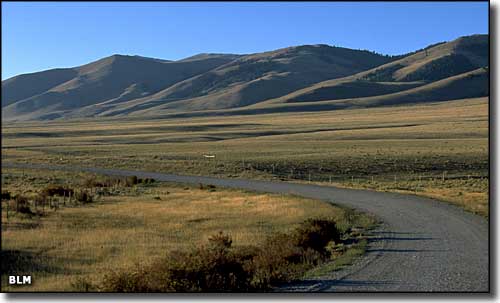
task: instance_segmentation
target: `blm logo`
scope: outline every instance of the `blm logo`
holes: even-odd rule
[[[31,276],[9,276],[9,284],[12,285],[22,285],[31,284]]]

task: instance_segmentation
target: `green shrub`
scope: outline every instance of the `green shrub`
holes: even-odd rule
[[[138,184],[138,180],[137,176],[129,176],[127,177],[126,177],[125,181],[125,185],[130,187],[131,186]]]
[[[250,277],[244,268],[244,265],[231,248],[232,240],[230,236],[222,233],[222,232],[209,238],[209,242],[207,246],[202,246],[189,253],[178,252],[172,253],[163,265],[166,280],[169,284],[164,287],[166,291],[171,290],[179,292],[194,291],[213,291],[217,292],[234,291],[246,291],[248,288]]]
[[[98,289],[102,291],[123,292],[153,292],[162,291],[162,289],[158,289],[152,288],[151,278],[151,274],[156,273],[147,270],[141,267],[127,270],[125,271],[116,271],[105,275],[103,280],[100,285],[100,289]]]
[[[244,291],[248,290],[248,281],[250,278],[239,259],[227,249],[219,249],[222,247],[202,247],[187,255],[178,255],[177,258],[171,258],[168,263],[169,273],[168,278],[173,282],[169,285],[176,291],[214,291],[218,292],[231,291]]]
[[[113,176],[108,176],[97,178],[93,176],[87,178],[83,181],[83,185],[87,188],[96,187],[105,187],[122,186],[129,187],[140,183],[143,184],[150,184],[155,182],[155,180],[151,178],[140,179],[136,176],[121,177]]]
[[[334,221],[325,219],[309,219],[304,222],[292,233],[291,237],[295,245],[304,249],[308,249],[309,248],[323,254],[325,253],[325,248],[329,242],[333,241],[337,244],[340,240],[341,234],[338,230]]]
[[[74,192],[74,190],[70,188],[66,188],[62,186],[58,185],[48,185],[47,187],[43,189],[41,194],[45,196],[69,196],[73,194]]]
[[[34,198],[34,201],[36,205],[43,205],[45,204],[47,200],[47,196],[42,193],[37,194]]]
[[[79,277],[74,280],[74,281],[71,282],[71,286],[75,291],[80,292],[88,292],[95,291],[98,289],[96,285],[95,285],[86,278],[81,277]]]
[[[341,235],[337,229],[334,221],[327,219],[312,219],[306,221],[291,233],[287,234],[280,234],[270,237],[260,248],[249,246],[236,249],[232,247],[232,240],[230,236],[221,232],[210,237],[207,244],[190,251],[171,252],[167,257],[145,268],[139,267],[124,271],[110,273],[104,277],[100,290],[115,292],[218,292],[259,291],[269,289],[273,284],[294,279],[307,270],[327,259],[328,255],[326,246],[340,241]]]
[[[17,195],[15,198],[16,207],[16,211],[19,213],[25,214],[32,215],[34,214],[31,210],[28,199],[26,197],[21,195]]]
[[[228,235],[225,234],[221,231],[217,234],[209,237],[208,239],[210,248],[216,250],[225,250],[230,248],[232,244],[232,238]]]
[[[75,199],[80,202],[85,203],[92,203],[93,201],[92,195],[86,191],[77,191],[75,194]]]
[[[137,182],[143,184],[151,184],[155,182],[156,181],[152,178],[145,178],[143,179],[139,178]]]
[[[299,266],[295,266],[300,263],[301,257],[304,251],[302,248],[295,246],[288,235],[283,234],[274,236],[269,239],[252,259],[251,263],[248,265],[247,270],[252,272],[251,286],[256,289],[267,289],[273,284],[279,282],[288,281],[297,275],[300,270]]]
[[[96,187],[96,181],[94,176],[90,177],[88,177],[84,179],[82,183],[83,183],[83,186],[88,188],[92,187]]]
[[[1,194],[1,200],[10,200],[12,196],[10,192],[8,191],[2,191]]]
[[[229,236],[220,233],[209,239],[209,244],[198,248],[190,252],[171,252],[169,256],[146,269],[141,267],[130,270],[112,273],[105,276],[102,285],[102,291],[125,292],[188,292],[213,291],[217,292],[234,291],[247,291],[250,278],[245,270],[241,261],[230,249],[232,241]]]

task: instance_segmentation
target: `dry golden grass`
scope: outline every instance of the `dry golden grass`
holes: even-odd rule
[[[489,183],[487,179],[442,180],[438,178],[437,179],[420,181],[416,180],[398,181],[390,181],[386,180],[373,182],[369,179],[363,180],[345,181],[341,183],[332,183],[331,185],[340,187],[369,189],[379,191],[388,191],[423,196],[450,203],[457,205],[468,211],[487,217],[489,216],[489,204],[488,187]],[[327,183],[317,183],[324,185],[330,185]]]
[[[124,168],[182,174],[194,174],[246,178],[279,178],[290,181],[310,181],[330,184],[329,179],[343,186],[368,188],[377,190],[398,191],[427,196],[457,204],[472,212],[488,216],[488,99],[480,98],[434,104],[325,112],[258,115],[252,116],[146,120],[91,120],[10,124],[2,126],[2,160],[6,162],[33,163]],[[255,244],[267,235],[286,230],[307,217],[330,214],[342,218],[344,211],[320,202],[297,198],[216,189],[215,193],[202,189],[167,186],[149,188],[139,196],[132,195],[111,197],[90,206],[63,209],[39,221],[2,218],[2,248],[8,251],[18,250],[24,253],[23,264],[36,269],[35,284],[28,290],[69,290],[72,279],[81,276],[96,278],[111,267],[124,267],[136,262],[149,262],[169,249],[190,247],[204,241],[210,235],[222,229],[232,235],[236,245]],[[27,170],[2,169],[2,188],[29,195],[48,183],[64,183],[85,176],[64,172],[38,172]],[[203,159],[203,154],[216,154],[215,161]],[[13,223],[29,223],[27,228],[21,224],[15,229]],[[451,178],[441,181],[442,172]],[[44,175],[48,180],[39,180],[39,175]]]
[[[84,206],[64,208],[40,219],[24,219],[17,217],[7,219],[4,211],[2,219],[2,247],[5,252],[19,251],[25,258],[10,265],[33,275],[33,286],[10,288],[5,284],[5,275],[2,280],[4,290],[29,291],[71,291],[71,284],[79,276],[98,280],[111,269],[124,269],[136,263],[146,264],[172,250],[187,249],[204,242],[210,236],[222,230],[232,236],[235,246],[258,245],[269,235],[290,230],[307,218],[329,216],[343,220],[344,210],[323,202],[289,196],[260,194],[235,190],[205,189],[172,185],[148,187],[138,196],[131,195],[107,197],[99,202]],[[28,228],[18,223],[38,223],[34,228]]]
[[[438,200],[447,201],[461,206],[465,209],[478,214],[485,216],[489,216],[488,197],[488,192],[465,192],[459,191],[455,188],[450,189],[430,188],[425,188],[421,195],[436,199]]]
[[[179,174],[212,175],[227,177],[297,180],[307,180],[310,174],[313,182],[324,182],[332,178],[334,182],[346,184],[353,178],[368,181],[374,178],[384,184],[379,190],[396,190],[397,184],[389,184],[395,175],[406,180],[437,177],[444,172],[456,179],[466,180],[468,175],[483,176],[480,191],[467,189],[460,181],[444,191],[434,184],[426,184],[429,192],[440,191],[443,200],[464,204],[453,195],[461,191],[471,210],[476,202],[481,210],[487,205],[488,161],[488,98],[478,98],[437,103],[364,109],[301,113],[291,113],[181,119],[133,120],[127,119],[39,122],[4,125],[2,129],[3,160],[7,162],[36,163],[105,167],[145,170]],[[216,159],[204,159],[203,154],[215,154]],[[413,191],[417,184],[411,184],[409,191]]]

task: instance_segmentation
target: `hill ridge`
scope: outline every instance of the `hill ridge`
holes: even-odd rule
[[[244,55],[219,53],[202,53],[178,60],[167,60],[136,55],[114,54],[86,64],[69,68],[60,68],[20,75],[2,81],[2,118],[10,121],[25,120],[93,117],[123,115],[149,115],[208,110],[227,111],[240,108],[262,108],[279,104],[285,111],[288,105],[305,102],[311,105],[319,102],[351,99],[358,99],[377,98],[383,99],[392,94],[411,95],[416,88],[446,79],[452,79],[445,83],[457,81],[455,77],[487,66],[489,59],[489,35],[471,35],[458,38],[449,42],[440,42],[406,55],[394,56],[383,55],[367,50],[357,50],[324,44],[309,44],[292,46],[264,52]],[[467,97],[483,96],[490,91],[483,81],[488,81],[489,69],[478,78],[460,78],[465,94],[449,94]],[[431,86],[434,93],[425,93],[431,99],[439,93],[441,86]],[[424,102],[419,98],[409,98],[397,102]],[[308,108],[302,105],[293,107]]]

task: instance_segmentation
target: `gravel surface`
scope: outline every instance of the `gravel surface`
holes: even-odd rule
[[[415,291],[420,292],[489,292],[488,220],[449,204],[422,197],[401,194],[349,189],[303,184],[235,179],[224,179],[196,176],[182,176],[150,172],[112,169],[46,166],[42,165],[23,165],[26,167],[81,171],[120,176],[135,175],[141,178],[149,177],[161,181],[169,181],[196,184],[200,183],[265,192],[293,194],[310,198],[318,199],[353,208],[373,214],[383,222],[382,226],[374,232],[375,238],[369,243],[366,255],[347,269],[314,279],[301,281],[282,287],[277,291],[326,292],[379,292]],[[13,164],[2,164],[3,167],[21,167]]]

